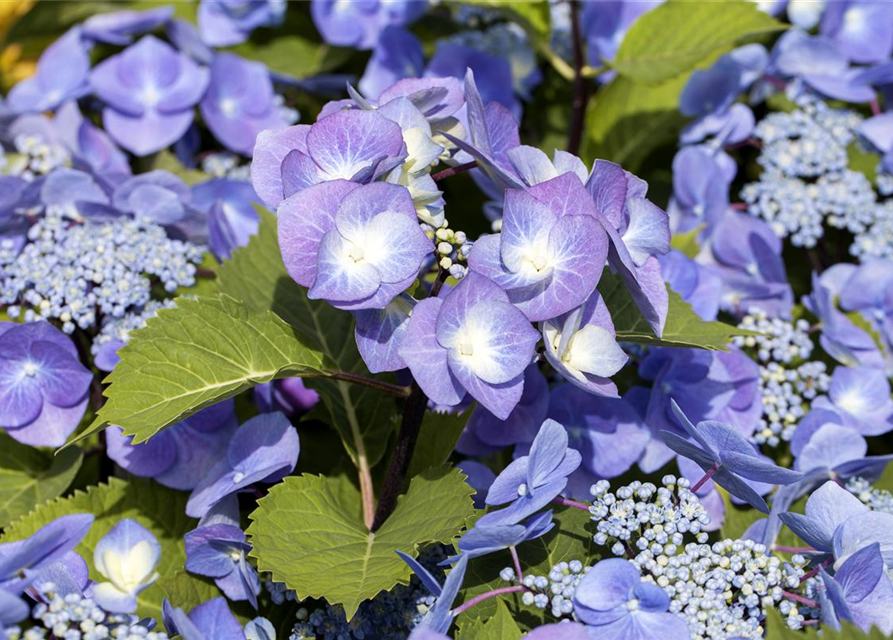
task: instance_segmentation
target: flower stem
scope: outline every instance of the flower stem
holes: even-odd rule
[[[512,558],[517,580],[519,584],[523,584],[523,574],[521,566],[519,557],[515,546],[510,546],[509,549]]]
[[[718,471],[720,467],[720,463],[715,463],[695,485],[690,488],[691,493],[695,493]]]
[[[589,512],[589,506],[582,503],[558,496],[552,500],[557,504],[582,510]]]
[[[820,608],[820,604],[813,600],[804,597],[797,594],[786,591],[782,591],[782,595],[786,598],[800,603],[812,608],[816,609]]]
[[[513,586],[500,588],[477,596],[465,602],[457,608],[453,610],[453,616],[457,616],[466,611],[475,605],[490,598],[506,594],[523,592],[529,590],[525,586],[517,585]]]
[[[381,391],[397,397],[408,398],[412,389],[406,386],[396,385],[360,375],[342,371],[326,376],[334,379],[354,383]]]
[[[818,574],[821,569],[826,568],[832,564],[834,560],[832,556],[802,576],[800,582],[802,584],[809,579],[813,577]]]
[[[437,182],[458,174],[468,171],[477,167],[477,161],[473,160],[470,162],[454,166],[439,172],[432,175],[432,179]]]
[[[586,108],[588,101],[588,82],[583,73],[585,64],[583,38],[580,20],[580,0],[571,0],[570,5],[573,52],[573,69],[574,73],[573,86],[572,114],[567,152],[575,155],[579,154],[582,139]]]

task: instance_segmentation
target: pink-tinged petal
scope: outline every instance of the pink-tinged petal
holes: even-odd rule
[[[492,384],[484,381],[462,362],[457,362],[452,351],[449,356],[450,360],[450,370],[461,385],[484,407],[500,419],[506,420],[520,400],[523,390],[523,371],[514,378],[501,384]]]
[[[413,376],[427,396],[435,403],[452,406],[460,403],[465,395],[465,390],[452,374],[448,365],[448,350],[440,346],[435,337],[435,330],[437,319],[444,302],[437,298],[429,298],[419,302],[414,308],[401,345],[398,352],[412,372]]]
[[[373,183],[362,187],[345,196],[335,216],[335,224],[342,236],[356,244],[363,244],[367,225],[377,216],[385,212],[391,212],[401,215],[418,226],[415,206],[409,190],[399,185],[384,183]]]
[[[623,235],[623,239],[629,253],[636,265],[641,267],[650,256],[666,254],[670,248],[670,240],[669,217],[663,210],[644,198],[628,199],[627,210],[629,214],[629,222],[626,230]]]
[[[366,228],[364,243],[364,259],[377,269],[382,283],[389,284],[403,281],[410,277],[415,278],[423,261],[434,249],[433,243],[421,229],[415,218],[409,219],[404,214],[393,211],[386,211],[374,217]]]
[[[365,261],[356,261],[351,252],[356,248],[341,236],[336,229],[331,229],[322,238],[317,256],[317,265],[316,278],[308,293],[309,299],[322,299],[346,302],[358,301],[372,296],[378,289],[381,284],[381,277],[374,265]]]
[[[399,125],[372,111],[346,110],[325,117],[312,126],[307,136],[308,152],[327,179],[350,179],[359,173],[374,167],[379,162],[385,158],[400,155],[403,148],[402,132]]]
[[[460,363],[484,381],[493,384],[505,383],[523,373],[534,357],[534,348],[539,339],[539,334],[516,308],[509,303],[495,300],[479,302],[468,311],[458,345],[451,350],[451,362]]]
[[[590,194],[586,189],[578,176],[573,173],[565,173],[555,178],[537,185],[527,190],[528,193],[547,206],[551,212],[560,218],[566,215],[583,216],[597,216],[596,206]]]
[[[283,260],[290,276],[301,285],[308,288],[313,285],[316,276],[319,245],[325,233],[334,227],[335,215],[342,200],[361,185],[341,180],[337,180],[312,186],[299,192],[282,202],[278,212],[278,237]]]
[[[486,300],[495,300],[505,302],[509,302],[508,296],[499,286],[482,275],[470,271],[443,299],[443,306],[437,319],[436,326],[436,338],[441,345],[449,348],[457,346],[464,323],[470,309],[479,303]]]
[[[141,117],[134,117],[110,108],[104,108],[103,113],[103,121],[104,127],[117,143],[138,156],[145,156],[168,147],[183,136],[193,121],[194,115],[191,109],[175,114],[165,115],[149,110]]]
[[[273,131],[263,131],[258,134],[255,144],[251,166],[251,181],[256,192],[261,199],[268,207],[275,209],[284,198],[282,180],[282,164],[286,156],[292,151],[307,152],[306,139],[310,125],[296,125]]]
[[[504,214],[501,235],[502,239],[500,253],[503,262],[508,269],[516,272],[526,268],[529,262],[541,256],[545,258],[548,242],[549,233],[558,218],[547,206],[525,191],[510,190],[505,193]]]
[[[548,265],[551,269],[551,277],[531,287],[509,291],[509,298],[532,321],[541,321],[556,317],[582,304],[594,291],[607,258],[608,242],[605,231],[595,218],[588,216],[567,216],[558,220],[550,232],[548,244]]]

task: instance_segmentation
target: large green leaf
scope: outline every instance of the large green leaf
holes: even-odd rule
[[[758,9],[755,3],[738,0],[725,0],[721,2],[696,2],[671,0],[647,13],[637,20],[625,37],[611,66],[624,77],[641,82],[661,83],[709,62],[744,41],[785,29],[785,25]]]
[[[842,628],[839,632],[826,625],[820,625],[821,634],[814,625],[801,630],[794,630],[790,629],[777,609],[773,608],[767,611],[766,619],[763,626],[767,629],[765,640],[883,640],[888,637],[874,626],[867,635],[858,628],[846,622],[842,622]]]
[[[241,301],[256,312],[271,311],[286,321],[330,361],[337,370],[370,377],[354,341],[354,320],[350,313],[338,310],[323,301],[309,299],[305,290],[292,280],[285,270],[278,244],[276,218],[264,209],[258,209],[261,221],[258,234],[244,247],[237,250],[232,259],[223,263],[218,271],[218,280],[221,291]],[[373,466],[380,460],[385,451],[388,438],[395,428],[398,410],[392,397],[373,389],[339,380],[315,379],[307,384],[319,392],[330,415],[331,424],[337,429],[355,464]],[[380,380],[391,383],[393,376],[374,376]]]
[[[495,615],[486,619],[478,617],[469,622],[465,623],[460,618],[457,640],[516,640],[521,637],[521,631],[515,621],[506,605],[501,601],[497,601]]]
[[[453,413],[427,413],[422,424],[418,440],[412,456],[407,474],[407,478],[412,478],[428,468],[443,465],[449,458],[473,410],[469,409],[459,414]]]
[[[560,506],[555,506],[553,510],[554,529],[544,536],[522,544],[517,548],[524,575],[547,576],[553,566],[561,562],[581,561],[585,567],[599,560],[601,548],[593,542],[594,528],[589,513],[579,509]],[[499,577],[500,570],[512,564],[509,552],[505,551],[473,559],[469,563],[462,589],[457,604],[491,590],[509,585]],[[545,611],[532,606],[523,606],[519,593],[486,600],[475,605],[471,611],[485,619],[496,614],[497,602],[502,601],[507,605],[516,621],[524,628],[529,629],[544,622]]]
[[[0,542],[8,542],[26,538],[51,521],[61,516],[78,513],[92,513],[96,519],[87,535],[76,550],[89,565],[91,579],[100,582],[106,580],[96,570],[93,563],[94,550],[98,542],[116,524],[126,518],[134,519],[154,534],[163,549],[156,569],[162,578],[170,577],[181,571],[186,559],[183,535],[198,524],[184,514],[188,494],[171,490],[153,482],[136,479],[127,482],[112,477],[107,484],[90,487],[86,492],[78,491],[71,496],[46,503],[12,524],[5,530]],[[165,594],[157,582],[138,596],[138,616],[153,617],[161,624],[161,604]]]
[[[399,583],[408,584],[410,569],[395,555],[397,550],[414,555],[421,545],[432,542],[449,543],[473,514],[471,495],[473,491],[458,470],[443,467],[429,470],[413,479],[406,494],[401,496],[393,513],[377,532],[371,533],[364,524],[359,508],[360,498],[356,489],[345,480],[308,475],[288,477],[259,501],[257,510],[251,514],[252,523],[247,532],[260,570],[271,572],[273,580],[284,583],[297,592],[299,598],[324,598],[331,604],[343,604],[348,620],[355,614],[360,603]]]
[[[656,337],[645,320],[619,276],[606,272],[602,276],[598,288],[605,300],[615,326],[618,341],[646,344],[656,346],[685,347],[725,351],[734,336],[757,335],[753,332],[720,322],[707,322],[701,319],[679,295],[668,288],[669,298],[669,310],[664,330],[661,338]]]
[[[609,160],[623,165],[627,170],[636,171],[650,153],[662,145],[675,141],[686,120],[678,111],[679,96],[688,76],[683,76],[656,86],[644,85],[623,77],[618,77],[609,84],[590,102],[586,115],[587,128],[583,151],[585,159],[590,162],[597,158]]]
[[[36,448],[20,444],[0,430],[0,529],[47,501],[58,497],[69,487],[81,466],[83,459],[83,453],[77,446],[66,450],[55,457]]]
[[[250,310],[245,304],[223,295],[216,298],[179,299],[175,308],[160,310],[157,316],[148,320],[146,327],[134,331],[127,345],[118,352],[122,359],[105,381],[110,384],[104,393],[108,399],[82,438],[111,424],[121,426],[125,434],[134,436],[134,444],[143,442],[163,429],[184,419],[202,409],[239,393],[253,386],[279,377],[321,375],[330,369],[322,354],[274,313]]]

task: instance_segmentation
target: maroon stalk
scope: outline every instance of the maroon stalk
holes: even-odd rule
[[[573,49],[573,67],[574,71],[573,90],[572,114],[568,145],[568,152],[578,156],[581,147],[586,107],[589,99],[588,82],[582,73],[585,65],[583,39],[580,21],[580,0],[571,0],[570,7],[571,26]]]
[[[720,467],[720,463],[715,463],[695,485],[690,488],[691,493],[695,493],[718,471]]]

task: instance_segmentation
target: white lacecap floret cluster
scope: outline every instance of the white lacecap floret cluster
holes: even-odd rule
[[[435,229],[432,225],[425,223],[420,224],[422,229],[430,240],[435,243],[437,258],[440,268],[447,271],[452,278],[459,279],[463,278],[467,272],[467,257],[473,245],[464,232],[452,230],[449,226],[449,222],[445,219],[439,228]]]
[[[99,314],[106,317],[120,318],[131,312],[142,310],[152,298],[153,283],[157,282],[169,293],[195,282],[196,265],[202,261],[203,248],[188,242],[168,238],[164,228],[147,220],[122,218],[106,223],[76,223],[61,216],[47,215],[28,230],[28,243],[11,262],[0,263],[0,305],[7,305],[10,317],[23,316],[26,322],[41,318],[61,320],[65,333],[72,333],[76,327],[86,329],[95,326]]]
[[[553,616],[557,618],[568,617],[574,613],[573,597],[577,587],[585,574],[592,568],[577,560],[567,562],[563,561],[553,566],[547,576],[531,574],[523,576],[523,585],[530,590],[523,593],[521,599],[523,604],[543,609],[549,607]],[[501,571],[500,576],[502,580],[512,583],[518,583],[514,568],[508,567]]]
[[[51,638],[57,638],[67,640],[169,640],[166,633],[153,631],[135,616],[109,613],[102,609],[91,599],[79,594],[61,595],[55,592],[56,587],[51,583],[46,583],[36,586],[44,602],[37,604],[32,611],[32,619],[34,626],[23,633],[15,630],[7,630],[8,640],[45,640]]]
[[[889,513],[893,513],[893,495],[888,491],[874,487],[870,481],[860,477],[853,477],[846,481],[845,488],[848,490],[867,506],[873,510]]]
[[[102,345],[112,341],[128,342],[132,331],[144,327],[148,319],[156,316],[159,309],[176,307],[176,305],[172,298],[160,301],[150,300],[141,310],[128,313],[119,318],[111,318],[103,322],[101,329],[93,341],[91,348],[92,354],[96,355]]]
[[[210,153],[204,156],[201,161],[201,171],[210,176],[216,178],[225,178],[242,181],[250,181],[250,164],[242,164],[241,156],[231,152],[225,151]]]
[[[819,394],[827,391],[830,383],[830,377],[823,362],[808,360],[812,354],[814,345],[809,335],[809,323],[802,319],[793,322],[777,318],[769,319],[763,311],[751,310],[738,327],[763,334],[756,336],[739,336],[734,339],[735,346],[752,352],[759,364],[760,377],[759,382],[763,405],[763,413],[753,437],[755,443],[773,447],[790,440],[798,422],[808,411],[810,402]]]
[[[46,142],[42,136],[26,134],[19,134],[13,142],[16,153],[7,157],[5,162],[0,165],[6,167],[5,173],[30,181],[40,176],[48,174],[54,169],[68,164],[70,160],[70,155],[64,147]]]

